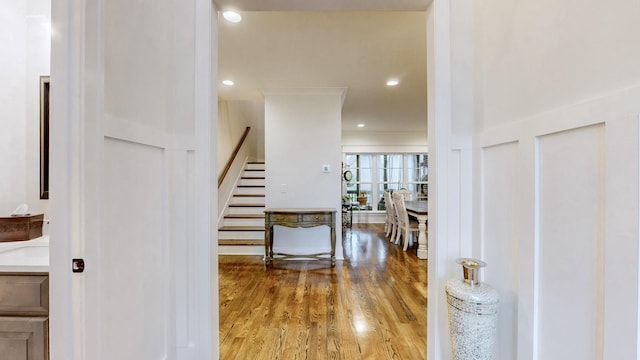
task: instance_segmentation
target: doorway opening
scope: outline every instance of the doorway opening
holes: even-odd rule
[[[397,24],[379,12],[266,12],[256,11],[243,14],[241,23],[227,23],[219,16],[219,46],[218,89],[218,103],[224,114],[219,117],[218,131],[219,143],[248,126],[256,130],[256,160],[264,160],[264,152],[259,152],[264,130],[264,105],[260,88],[328,87],[347,86],[349,90],[344,104],[342,129],[343,151],[354,150],[381,151],[399,147],[407,137],[418,135],[424,139],[424,149],[419,147],[420,151],[426,150],[427,117],[426,112],[426,12],[390,13],[398,16]],[[400,48],[418,52],[420,55],[405,56],[399,51],[380,50],[376,55],[368,55],[376,39],[387,38],[401,44]],[[349,74],[368,75],[367,81],[344,84]],[[247,266],[228,258],[220,263],[239,271]],[[386,84],[389,77],[399,77],[399,83],[393,87]],[[426,349],[426,325],[418,337]],[[356,58],[354,65],[335,65],[345,63],[348,55]],[[386,61],[388,71],[370,69]],[[351,245],[360,243],[358,236],[349,239]],[[406,93],[403,87],[424,89]],[[398,110],[384,104],[401,104]],[[228,305],[221,296],[220,309]],[[227,291],[226,285],[221,282],[219,291]],[[402,15],[412,18],[416,23],[403,19]],[[413,66],[419,68],[418,72],[407,70]],[[376,228],[373,224],[364,234]],[[221,329],[226,319],[220,318]],[[365,27],[370,23],[376,30]],[[379,217],[384,218],[384,211],[380,211]],[[253,255],[259,260],[262,253]],[[357,226],[369,226],[363,222]],[[294,56],[302,56],[298,61]]]

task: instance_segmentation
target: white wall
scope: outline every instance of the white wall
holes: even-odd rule
[[[51,0],[28,0],[27,34],[27,78],[25,82],[26,87],[26,175],[27,195],[26,199],[32,213],[44,213],[48,218],[49,206],[49,200],[40,200],[40,89],[39,76],[50,75],[51,21]]]
[[[255,160],[264,160],[264,101],[244,101],[238,100],[234,101],[220,100],[218,113],[220,122],[218,127],[219,133],[218,160],[221,165],[226,162],[247,125],[252,128],[251,132],[254,137],[252,146],[255,146]],[[377,153],[386,152],[428,152],[426,132],[406,132],[402,131],[388,132],[364,131],[342,131],[342,152],[373,152]]]
[[[503,0],[474,1],[475,66],[475,123],[482,131],[476,133],[474,144],[474,206],[473,255],[488,261],[483,279],[497,288],[502,295],[496,359],[618,359],[638,357],[638,173],[640,92],[640,3],[628,1],[559,1],[515,2]]]
[[[27,3],[22,1],[3,1],[0,5],[0,43],[4,44],[0,48],[0,77],[4,85],[0,89],[0,162],[2,166],[0,173],[0,210],[0,216],[6,216],[19,204],[26,201],[26,156],[25,152],[26,140],[26,116],[25,112],[26,102],[25,80],[26,76],[26,25]]]
[[[220,166],[219,172],[224,167],[247,126],[251,127],[250,137],[251,141],[245,145],[250,147],[250,151],[253,161],[264,160],[264,103],[260,101],[228,101],[222,100],[218,102],[218,162]]]
[[[45,0],[31,0],[29,1],[3,1],[0,5],[0,76],[4,85],[0,89],[0,162],[3,166],[0,177],[0,216],[6,216],[21,203],[27,203],[32,213],[48,213],[48,201],[39,199],[39,102],[39,76],[49,75],[50,51],[50,35],[47,27],[50,22],[50,2]]]
[[[582,1],[566,0],[546,0],[526,2],[516,2],[505,0],[474,1],[475,27],[474,25],[476,60],[475,74],[477,81],[476,95],[482,98],[477,104],[477,119],[484,128],[512,121],[600,96],[615,90],[638,85],[640,77],[640,47],[636,46],[639,38],[640,22],[640,5],[637,1],[615,0],[604,2],[593,0]]]
[[[394,132],[351,131],[342,131],[342,144],[343,152],[374,152],[378,153],[385,152],[427,152],[427,136],[426,132],[404,132],[400,131]]]
[[[341,114],[344,89],[292,89],[294,90],[265,91],[265,126],[266,204],[267,208],[333,208],[337,210],[336,222],[336,230],[338,238],[341,227]],[[277,252],[294,253],[327,252],[330,247],[328,227],[323,226],[306,229],[293,229],[277,227],[274,231],[275,240],[273,249]],[[337,240],[336,249],[336,258],[343,258],[341,242]],[[323,165],[330,165],[330,173],[323,172]]]

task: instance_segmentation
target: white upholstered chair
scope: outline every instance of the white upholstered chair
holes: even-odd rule
[[[401,192],[394,192],[392,195],[394,206],[396,212],[398,224],[395,244],[399,244],[401,236],[403,241],[403,250],[407,250],[409,245],[412,244],[412,240],[411,236],[414,232],[417,235],[419,231],[419,226],[417,221],[411,221],[405,207],[405,198]]]
[[[385,235],[388,237],[390,236],[390,241],[394,241],[396,237],[397,229],[397,219],[394,207],[392,196],[390,191],[384,191],[383,195],[386,209]]]

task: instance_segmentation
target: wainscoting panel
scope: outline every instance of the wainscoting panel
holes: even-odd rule
[[[497,288],[501,297],[495,359],[539,360],[583,359],[590,360],[638,358],[640,318],[638,289],[640,276],[640,194],[640,86],[553,110],[536,116],[489,129],[474,137],[474,173],[473,256],[489,262],[482,279]]]
[[[640,325],[638,308],[639,260],[639,226],[640,182],[638,178],[640,171],[640,117],[638,113],[629,113],[618,121],[606,123],[606,217],[605,236],[606,240],[605,259],[605,290],[604,359],[638,358],[638,329]]]
[[[538,291],[537,296],[537,317],[538,359],[601,359],[603,350],[604,262],[604,218],[605,210],[604,191],[605,125],[597,124],[540,136],[536,143],[536,223]]]
[[[447,245],[449,248],[449,253],[453,256],[462,258],[464,249],[469,249],[463,245],[470,245],[470,243],[461,238],[461,218],[460,214],[461,210],[460,204],[461,200],[461,175],[463,171],[461,168],[461,158],[462,152],[458,149],[451,149],[448,156],[449,166],[449,181],[447,185],[450,189],[449,196],[450,203],[457,205],[449,207],[449,224],[447,235],[448,240]]]
[[[481,234],[482,259],[488,263],[488,267],[484,271],[484,279],[499,291],[500,296],[498,336],[503,346],[497,348],[494,357],[498,359],[513,359],[517,357],[515,344],[517,337],[517,324],[513,319],[517,318],[518,266],[518,194],[519,190],[518,175],[518,160],[519,142],[510,142],[482,148],[482,195],[481,202],[483,218]]]
[[[172,301],[172,293],[169,289],[170,269],[167,226],[167,165],[165,149],[111,138],[105,138],[104,147],[103,182],[111,186],[105,186],[101,203],[102,225],[100,248],[101,262],[91,265],[98,273],[98,282],[102,296],[100,304],[91,304],[93,311],[98,311],[101,316],[99,327],[101,353],[108,354],[113,358],[130,359],[167,359],[173,342],[169,337],[174,320],[168,308]]]
[[[171,234],[171,239],[169,243],[171,258],[174,263],[172,268],[175,279],[172,284],[175,288],[175,306],[176,316],[175,320],[176,344],[177,348],[190,348],[193,339],[189,337],[196,333],[195,322],[189,320],[195,316],[195,296],[189,296],[190,290],[194,285],[196,272],[194,259],[196,250],[194,246],[195,230],[193,207],[195,190],[194,189],[194,151],[174,150],[170,152],[170,171],[171,177],[170,188],[173,193],[169,210],[171,218],[175,221],[169,230]]]

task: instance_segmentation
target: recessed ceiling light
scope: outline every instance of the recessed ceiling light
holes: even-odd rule
[[[361,123],[359,124],[357,124],[358,129],[359,128],[361,128],[365,127],[365,124]]]
[[[241,21],[242,19],[242,17],[238,12],[234,11],[224,11],[223,13],[223,17],[228,21],[233,23],[237,23]]]
[[[395,79],[394,79],[387,81],[386,85],[391,86],[395,86],[399,84],[399,81]]]
[[[222,84],[228,86],[233,86],[234,84],[235,83],[231,80],[224,80],[223,79]]]

